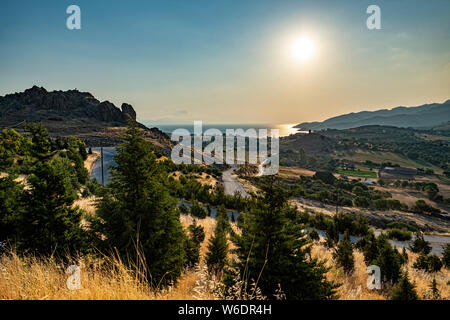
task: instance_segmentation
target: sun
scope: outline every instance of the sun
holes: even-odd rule
[[[294,39],[292,43],[290,48],[292,57],[297,60],[304,62],[312,59],[314,56],[316,52],[316,45],[314,41],[310,38],[305,36],[302,37]]]

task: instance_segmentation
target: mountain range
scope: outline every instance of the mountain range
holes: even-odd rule
[[[320,130],[329,128],[332,129],[347,129],[370,125],[377,125],[392,126],[409,128],[422,128],[427,129],[438,126],[450,121],[450,99],[442,103],[435,103],[412,107],[398,107],[391,109],[386,109],[375,111],[365,111],[346,114],[330,118],[322,122],[305,122],[294,127],[304,130]]]

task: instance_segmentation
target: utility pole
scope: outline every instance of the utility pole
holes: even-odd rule
[[[101,169],[102,183],[103,187],[105,185],[104,182],[104,167],[103,152],[103,146],[101,146]]]

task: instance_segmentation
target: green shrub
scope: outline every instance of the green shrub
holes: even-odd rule
[[[437,272],[441,269],[443,264],[439,257],[435,255],[420,255],[416,261],[413,265],[413,267],[417,269],[424,270],[430,273]]]
[[[410,248],[411,251],[415,253],[418,253],[426,255],[430,253],[431,251],[431,247],[429,243],[425,240],[423,235],[420,231],[415,234],[415,238],[411,247]]]
[[[389,239],[391,239],[401,241],[407,241],[411,240],[412,236],[411,232],[407,230],[402,229],[398,229],[394,228],[395,229],[389,229],[387,233]]]

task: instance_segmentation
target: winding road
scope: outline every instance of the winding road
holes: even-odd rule
[[[242,195],[241,196],[245,198],[249,196],[248,195],[244,189],[240,182],[237,181],[236,176],[233,172],[234,171],[239,169],[239,165],[233,165],[230,169],[223,171],[222,176],[222,180],[224,184],[224,188],[225,194],[229,195],[233,195],[236,193],[234,192],[238,192]]]

